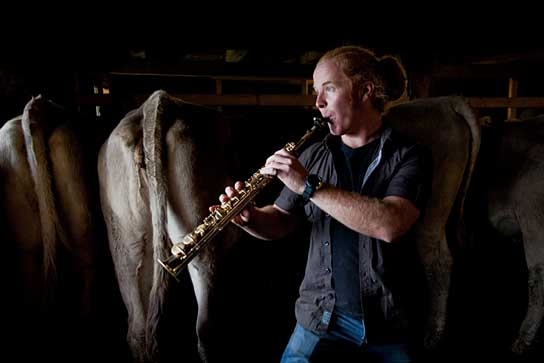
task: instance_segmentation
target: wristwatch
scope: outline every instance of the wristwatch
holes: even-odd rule
[[[314,174],[309,174],[306,178],[305,184],[305,188],[302,194],[303,199],[305,204],[306,203],[308,202],[315,192],[321,188],[323,184],[322,180],[318,175]]]

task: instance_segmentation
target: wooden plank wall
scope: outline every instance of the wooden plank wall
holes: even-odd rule
[[[158,67],[155,69],[126,68],[120,69],[94,75],[94,86],[91,92],[79,89],[77,103],[82,107],[92,106],[97,107],[111,105],[116,91],[115,84],[128,80],[145,83],[151,78],[169,80],[175,79],[176,84],[188,84],[188,89],[192,89],[190,85],[197,85],[198,92],[183,91],[171,93],[180,98],[193,103],[214,106],[250,106],[295,107],[312,108],[315,100],[312,80],[304,77],[277,77],[206,75],[185,74],[181,72],[163,71]],[[439,66],[411,75],[411,95],[405,99],[448,95],[436,90],[436,84],[449,80],[479,80],[483,82],[491,80],[499,84],[499,90],[492,95],[474,95],[466,96],[471,106],[480,114],[485,115],[487,109],[504,109],[504,120],[513,121],[518,120],[517,109],[530,108],[544,108],[544,95],[522,96],[518,95],[518,86],[527,75],[527,73],[535,70],[530,67],[514,67],[509,64],[490,63],[492,64],[473,64],[453,66]],[[137,103],[142,102],[150,93],[138,89],[134,95]],[[278,88],[274,86],[287,86],[280,92],[266,92],[267,88]],[[231,91],[238,88],[243,92]]]

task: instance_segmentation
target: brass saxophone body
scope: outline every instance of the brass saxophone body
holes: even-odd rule
[[[179,275],[188,264],[220,231],[254,199],[263,188],[267,186],[274,177],[257,171],[249,179],[245,181],[243,189],[238,191],[238,196],[230,198],[227,202],[223,203],[209,215],[191,232],[184,237],[181,242],[174,244],[171,248],[171,255],[165,260],[158,259],[159,264],[164,268],[177,280]],[[291,153],[295,152],[318,130],[326,125],[326,120],[319,117],[314,117],[314,124],[303,136],[297,143],[291,142],[287,143],[284,149]]]

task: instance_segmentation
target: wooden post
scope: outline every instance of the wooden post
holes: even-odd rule
[[[216,82],[216,95],[222,95],[222,80],[220,79],[216,79],[215,84]]]
[[[518,93],[518,82],[517,80],[513,78],[509,78],[508,83],[508,98],[513,98],[517,97]],[[517,114],[517,109],[512,107],[508,107],[507,110],[507,120],[510,121],[516,120]]]

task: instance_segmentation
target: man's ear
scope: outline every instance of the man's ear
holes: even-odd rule
[[[373,95],[375,87],[373,82],[369,81],[367,81],[363,83],[362,88],[362,92],[363,100],[365,100]]]

